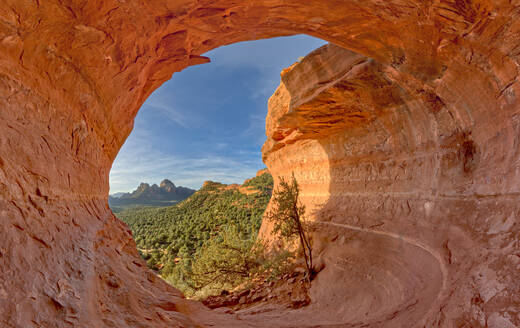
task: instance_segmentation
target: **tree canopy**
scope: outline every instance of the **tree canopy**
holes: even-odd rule
[[[133,233],[139,251],[150,267],[175,286],[188,294],[214,283],[212,287],[232,286],[240,282],[248,270],[248,264],[252,268],[257,254],[256,237],[261,224],[263,214],[271,196],[273,186],[272,177],[268,172],[249,180],[242,186],[232,185],[230,186],[215,182],[206,182],[200,190],[185,200],[174,206],[159,208],[133,208],[115,214],[128,224]],[[225,278],[219,278],[227,270]]]

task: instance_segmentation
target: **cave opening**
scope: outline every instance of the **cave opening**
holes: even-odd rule
[[[140,109],[136,117],[133,130],[118,154],[111,169],[109,205],[116,216],[128,224],[133,233],[139,253],[151,269],[168,282],[183,291],[186,296],[199,298],[221,292],[225,288],[229,289],[244,281],[248,274],[245,270],[234,277],[230,268],[221,268],[220,272],[229,275],[229,279],[218,279],[210,269],[207,277],[195,277],[192,268],[209,256],[207,248],[213,246],[213,252],[221,253],[222,260],[233,261],[238,254],[227,254],[228,258],[224,258],[225,249],[214,240],[228,238],[235,248],[248,252],[259,231],[263,214],[272,192],[272,178],[262,161],[261,149],[266,139],[265,120],[269,99],[280,84],[280,73],[326,42],[319,39],[302,35],[239,43],[219,48],[203,55],[211,59],[211,63],[190,67],[177,73],[150,96]],[[245,263],[232,268],[236,271],[243,270]],[[206,282],[203,288],[194,286]]]

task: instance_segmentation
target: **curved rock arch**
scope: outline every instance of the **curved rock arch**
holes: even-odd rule
[[[359,61],[341,76],[334,75],[335,66],[326,74],[313,76],[303,65],[286,74],[282,84],[289,96],[280,116],[275,115],[263,156],[275,176],[294,170],[302,181],[307,204],[316,206],[316,219],[413,237],[437,252],[448,267],[446,290],[420,321],[427,326],[477,326],[502,327],[519,323],[519,285],[514,276],[518,271],[519,130],[518,73],[520,20],[516,19],[520,6],[514,1],[423,1],[259,0],[245,2],[225,0],[203,1],[28,1],[6,0],[0,6],[0,218],[0,324],[9,327],[67,326],[120,327],[210,324],[243,327],[246,323],[204,310],[200,305],[182,300],[177,292],[145,270],[127,228],[114,217],[107,206],[108,176],[112,161],[132,128],[134,117],[147,96],[179,69],[209,61],[200,55],[211,49],[234,42],[301,33],[317,36],[360,54],[342,54],[342,64],[354,57]],[[329,73],[331,96],[345,95],[334,101],[362,113],[366,120],[316,125],[306,109],[320,104],[321,89],[309,96],[298,92],[314,87]],[[392,318],[383,316],[373,325],[396,325]],[[261,326],[252,317],[249,325]],[[297,114],[285,115],[288,109]]]

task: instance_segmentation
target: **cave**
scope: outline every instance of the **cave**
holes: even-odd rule
[[[518,74],[520,59],[520,3],[514,1],[465,0],[461,1],[254,0],[246,2],[224,0],[80,1],[4,1],[0,6],[0,232],[0,324],[4,327],[469,327],[520,327],[520,226],[518,222],[520,193],[520,110]],[[270,101],[266,127],[268,139],[262,150],[264,161],[275,178],[294,172],[302,187],[302,197],[318,226],[316,245],[323,267],[311,290],[311,303],[307,308],[235,315],[209,310],[199,303],[190,301],[149,271],[137,252],[129,229],[108,209],[109,173],[113,160],[132,129],[135,115],[146,98],[173,74],[189,66],[209,62],[202,54],[229,43],[305,33],[332,43],[307,55],[299,64],[283,72],[280,86]],[[269,239],[269,225],[263,225],[260,234]]]

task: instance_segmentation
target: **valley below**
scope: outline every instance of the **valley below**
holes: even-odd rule
[[[120,211],[116,215],[131,228],[140,254],[146,261],[149,268],[157,272],[161,277],[188,296],[200,298],[215,294],[219,294],[226,289],[231,289],[251,279],[244,263],[238,262],[235,266],[221,267],[220,271],[212,273],[196,273],[194,268],[202,265],[204,260],[213,266],[225,261],[237,262],[245,253],[249,252],[255,241],[262,221],[262,216],[270,199],[273,188],[273,179],[267,170],[260,170],[256,177],[247,180],[241,185],[226,185],[218,182],[206,181],[200,189],[176,205],[167,207],[136,206]],[[228,270],[245,270],[237,275]],[[152,202],[156,199],[148,197]],[[218,277],[223,274],[227,277]]]

